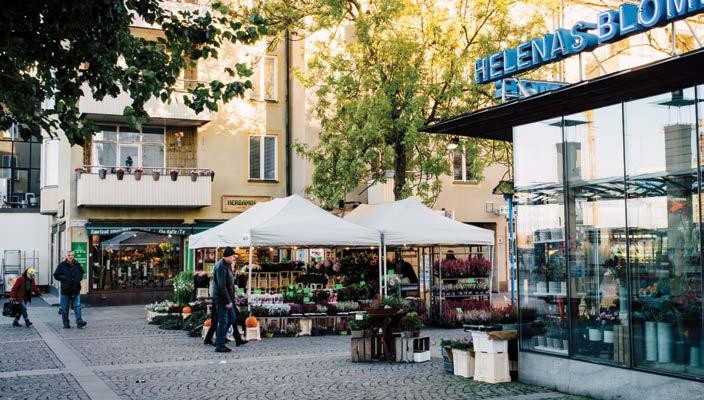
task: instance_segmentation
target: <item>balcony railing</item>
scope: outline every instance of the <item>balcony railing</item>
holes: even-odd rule
[[[197,114],[191,109],[184,104],[184,91],[193,86],[197,85],[198,81],[188,80],[178,81],[170,103],[165,103],[155,97],[145,103],[145,109],[152,118],[178,121],[183,125],[199,126],[211,120],[211,116],[210,111],[206,109],[202,112]],[[122,92],[115,98],[108,96],[99,101],[89,95],[81,97],[79,101],[79,109],[81,113],[97,119],[107,116],[122,116],[125,107],[132,103],[129,94]],[[83,86],[83,93],[91,93],[90,89],[85,83]]]
[[[212,182],[214,178],[214,173],[208,169],[172,168],[145,168],[121,166],[85,166],[75,170],[77,207],[114,207],[118,208],[131,207],[149,208],[154,207],[195,208],[210,206],[212,202]]]

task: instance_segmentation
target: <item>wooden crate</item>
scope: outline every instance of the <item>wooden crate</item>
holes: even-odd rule
[[[508,355],[507,353],[491,353],[477,352],[475,355],[475,363],[474,380],[490,383],[496,383],[511,382]]]
[[[352,362],[370,362],[380,357],[382,353],[382,347],[381,338],[378,336],[371,336],[373,337],[351,338],[351,358]]]
[[[395,358],[396,362],[414,362],[414,353],[423,353],[430,350],[430,339],[427,337],[401,337],[395,338]]]

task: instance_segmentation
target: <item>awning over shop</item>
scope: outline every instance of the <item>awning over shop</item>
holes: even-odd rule
[[[91,235],[95,234],[100,235],[110,235],[119,234],[130,231],[136,231],[147,232],[164,235],[177,235],[182,236],[191,234],[193,229],[191,225],[162,225],[156,224],[152,225],[144,224],[114,224],[92,223],[86,224],[87,233]]]
[[[507,141],[512,141],[513,127],[544,120],[562,115],[567,115],[634,99],[647,97],[669,91],[704,83],[704,75],[701,70],[704,65],[704,48],[642,66],[584,81],[523,99],[464,114],[422,128],[420,131]]]
[[[101,247],[104,249],[118,249],[123,246],[141,246],[157,244],[165,242],[173,244],[178,243],[179,239],[173,237],[166,237],[162,234],[138,231],[127,231],[117,235],[117,236],[101,243]]]
[[[389,245],[494,245],[494,232],[489,230],[462,223],[448,218],[436,212],[414,199],[409,198],[403,200],[375,205],[361,205],[344,218],[348,221],[378,231],[384,235],[384,244]]]
[[[199,248],[231,246],[236,247],[289,246],[373,246],[379,244],[380,236],[378,232],[346,221],[323,210],[309,201],[297,195],[258,203],[243,213],[222,224],[203,232],[191,236],[189,245],[191,249]]]

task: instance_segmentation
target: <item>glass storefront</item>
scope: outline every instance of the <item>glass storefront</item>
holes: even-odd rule
[[[91,235],[91,275],[91,289],[97,291],[161,288],[172,286],[173,278],[183,270],[183,237],[175,234],[163,234],[133,229],[118,233],[96,234]]]
[[[702,119],[704,87],[684,89],[514,128],[515,182],[517,194],[517,248],[522,350],[560,355],[595,362],[696,378],[704,378],[700,191]]]

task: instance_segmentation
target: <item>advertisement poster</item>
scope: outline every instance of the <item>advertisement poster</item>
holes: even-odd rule
[[[71,249],[74,253],[75,261],[79,263],[83,269],[84,272],[83,277],[84,281],[87,279],[88,266],[87,259],[87,242],[72,242]]]

